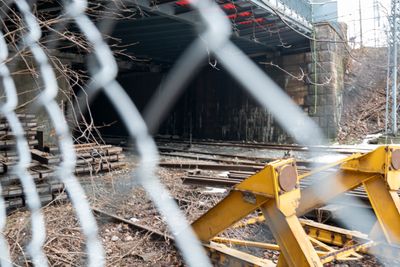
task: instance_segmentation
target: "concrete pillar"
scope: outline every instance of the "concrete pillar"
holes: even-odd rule
[[[345,24],[339,24],[334,27],[328,23],[315,24],[315,38],[319,41],[314,42],[314,48],[311,53],[312,57],[312,64],[309,77],[310,83],[308,86],[309,92],[309,99],[312,101],[307,101],[308,109],[308,114],[317,121],[328,139],[335,140],[337,137],[342,108],[342,99],[344,84],[344,78],[347,54],[346,33],[346,28]]]

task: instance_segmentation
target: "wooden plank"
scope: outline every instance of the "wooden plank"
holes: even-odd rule
[[[104,171],[108,171],[124,167],[126,164],[126,162],[112,162],[108,163],[102,163],[101,169]]]
[[[54,175],[54,171],[53,169],[48,167],[44,165],[38,165],[40,166],[31,167],[30,169],[31,171],[39,174],[39,178],[42,179],[44,179],[50,177]]]
[[[90,147],[98,145],[95,143],[83,143],[81,144],[74,144],[74,148],[76,149],[77,148],[86,147]]]
[[[82,144],[74,145],[74,148],[78,158],[100,157],[101,156],[113,155],[122,153],[123,149],[123,148],[110,145],[102,145],[100,146],[93,143],[88,143],[90,144]],[[58,153],[58,147],[54,147],[45,146],[44,151],[48,153],[54,154]]]
[[[14,175],[4,175],[0,176],[0,182],[2,186],[6,186],[14,184],[20,184],[20,181],[18,177]],[[35,181],[40,180],[39,174],[37,173],[30,172],[30,173],[32,177]]]
[[[0,140],[0,149],[3,150],[8,149],[12,147],[15,147],[16,143],[16,141],[14,140]],[[28,145],[32,146],[33,145],[37,145],[38,143],[38,141],[36,140],[26,140],[28,141]]]
[[[0,165],[4,166],[3,167],[4,173],[10,172],[15,165],[17,164],[17,160],[9,160],[9,158],[1,158],[0,156]],[[29,165],[28,167],[31,168],[38,166],[39,163],[36,161],[32,161]],[[29,172],[33,175],[35,175],[35,173],[33,172]]]
[[[8,130],[1,130],[0,133],[0,140],[14,140],[15,138],[15,136],[13,132]],[[29,129],[31,130],[25,130],[24,132],[24,136],[27,138],[35,138],[36,140],[36,135],[37,131],[35,130]]]
[[[36,118],[35,114],[25,113],[16,113],[17,117],[20,121],[24,121],[36,119]],[[1,117],[0,120],[0,122],[7,122],[6,118],[5,117]]]
[[[83,152],[87,152],[106,151],[108,149],[114,147],[111,145],[92,145],[94,146],[78,147],[74,147],[74,148],[77,153]]]
[[[116,154],[118,155],[113,155],[97,157],[83,158],[78,158],[76,162],[77,164],[78,165],[93,164],[105,162],[113,162],[123,160],[125,159],[125,155],[121,154],[120,155]]]
[[[16,155],[12,155],[8,154],[8,155],[4,157],[4,162],[17,162],[18,158],[18,156]]]
[[[98,150],[102,150],[107,148],[111,148],[113,146],[111,145],[101,145],[94,143],[88,143],[86,144],[74,144],[74,148],[77,153],[82,152],[91,151],[95,149]],[[52,151],[58,151],[58,147],[50,147],[54,150]]]
[[[3,151],[0,151],[0,155],[7,158],[10,157],[17,157],[17,152],[14,150],[7,150]]]
[[[26,121],[28,122],[21,121],[21,124],[24,129],[29,128],[37,127],[38,126],[36,121],[34,120],[30,120],[32,121]],[[9,123],[7,122],[3,122],[1,123],[0,124],[0,130],[5,130],[10,129]]]
[[[6,198],[21,196],[23,195],[23,190],[21,185],[11,185],[3,187],[2,191],[2,195],[4,198],[8,197]]]
[[[75,174],[79,174],[88,173],[94,171],[94,170],[93,166],[77,166],[75,169]]]
[[[7,199],[5,200],[5,204],[7,211],[14,210],[14,209],[23,207],[23,199],[19,197],[20,198],[13,198]]]
[[[68,201],[68,195],[64,190],[63,192],[55,193],[53,193],[53,200],[64,202],[64,201]]]
[[[52,181],[47,181],[47,183],[50,187],[50,191],[53,193],[55,193],[60,192],[64,190],[64,186],[63,183],[62,183],[58,181],[50,180]]]
[[[31,149],[31,153],[32,159],[36,160],[43,164],[49,165],[58,163],[60,161],[59,157],[57,157],[46,152],[41,151],[37,149]]]
[[[36,191],[37,191],[39,195],[43,195],[50,194],[51,192],[51,186],[47,183],[38,183],[40,184],[36,184]]]
[[[113,147],[109,149],[107,149],[107,154],[109,155],[118,154],[122,153],[123,149],[122,147],[114,147],[116,146]]]
[[[47,194],[43,195],[39,195],[39,196],[41,203],[42,206],[46,205],[52,201],[53,199],[53,195],[51,194]]]
[[[58,147],[54,146],[44,146],[44,150],[42,151],[49,153],[54,154],[58,153]]]
[[[191,163],[187,162],[181,163],[170,163],[162,162],[158,164],[160,165],[158,166],[166,168],[188,169],[201,169],[210,170],[229,171],[233,170],[236,171],[248,171],[255,172],[260,170],[263,169],[263,166],[240,165],[229,164],[225,164],[203,163],[197,163],[195,162]]]
[[[75,173],[77,174],[81,174],[90,172],[94,172],[109,171],[117,169],[125,166],[126,164],[126,162],[110,162],[108,163],[99,163],[87,166],[77,166],[75,169]]]

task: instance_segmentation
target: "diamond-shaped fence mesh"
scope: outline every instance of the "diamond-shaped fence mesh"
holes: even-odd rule
[[[63,1],[64,16],[68,18],[68,22],[78,28],[93,49],[93,56],[89,71],[91,75],[88,90],[91,96],[95,96],[95,92],[102,90],[113,105],[127,129],[141,159],[139,166],[135,171],[135,175],[165,220],[186,263],[191,266],[209,266],[210,262],[184,216],[155,173],[158,159],[157,147],[150,133],[156,130],[184,89],[186,84],[195,74],[201,63],[212,54],[226,69],[260,104],[271,112],[283,128],[301,144],[319,144],[323,142],[323,137],[316,124],[303,113],[280,88],[237,47],[230,41],[231,25],[224,14],[214,2],[207,0],[194,0],[190,2],[194,8],[198,10],[202,20],[203,28],[198,37],[180,57],[161,86],[159,92],[151,101],[145,112],[144,119],[133,102],[116,79],[118,71],[116,61],[110,48],[104,40],[102,33],[85,13],[88,3],[82,0]],[[37,106],[45,110],[55,130],[62,160],[58,167],[57,177],[64,184],[79,220],[82,231],[86,238],[87,265],[92,266],[104,266],[105,256],[98,234],[96,222],[82,188],[74,175],[75,157],[72,138],[62,111],[55,100],[58,91],[57,78],[40,41],[41,31],[37,18],[33,15],[30,5],[32,1],[16,0],[7,4],[15,4],[22,16],[27,31],[19,48],[29,48],[39,70],[38,74],[42,81],[44,89],[36,101]],[[45,238],[44,218],[40,211],[40,201],[33,180],[27,170],[31,158],[28,145],[20,122],[15,111],[18,99],[14,82],[6,65],[8,57],[8,44],[0,32],[0,73],[7,100],[1,104],[1,112],[7,120],[16,138],[19,160],[14,170],[24,188],[25,197],[31,213],[32,234],[28,250],[29,255],[36,266],[47,266],[47,261],[42,249]],[[0,256],[1,266],[12,266],[5,238],[0,235]],[[5,226],[6,216],[4,200],[0,198],[0,233]]]

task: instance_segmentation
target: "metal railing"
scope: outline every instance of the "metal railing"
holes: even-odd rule
[[[264,2],[268,4],[273,6],[288,16],[296,14],[300,16],[306,20],[310,23],[312,22],[312,8],[309,0],[261,0]]]

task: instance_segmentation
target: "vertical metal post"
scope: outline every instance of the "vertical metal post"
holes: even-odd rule
[[[385,135],[389,134],[388,133],[388,129],[389,109],[389,105],[390,97],[389,92],[391,73],[391,57],[390,38],[390,34],[388,30],[387,34],[387,38],[388,42],[387,47],[387,76],[386,91],[385,98],[386,96],[385,115]]]
[[[391,97],[389,95],[389,91],[387,91],[387,108],[389,105],[389,99],[391,98],[392,102],[391,105],[391,134],[395,136],[397,135],[397,85],[398,65],[397,67],[398,55],[399,34],[398,29],[399,18],[400,12],[399,13],[400,4],[400,0],[391,0],[391,11],[390,28],[390,32],[388,36],[388,40],[390,67],[390,80],[387,85],[389,88],[391,85]],[[386,109],[389,110],[389,108]]]
[[[374,0],[373,3],[373,12],[374,28],[373,27],[374,35],[374,47],[377,47],[376,32],[376,16],[377,18],[376,9],[376,0]]]
[[[397,65],[398,35],[398,16],[399,0],[392,0],[392,41],[392,48],[391,52],[392,64],[392,134],[397,136],[397,74],[398,76]]]
[[[359,0],[359,22],[360,26],[359,24],[360,28],[360,48],[364,47],[363,46],[363,36],[362,21],[362,13],[361,4],[361,0]]]
[[[380,34],[381,22],[381,16],[380,5],[378,0],[374,0],[373,4],[374,8],[374,39],[375,47],[382,46],[382,44],[385,43],[381,41],[384,41],[379,38],[381,38]]]
[[[395,37],[394,41],[393,50],[393,68],[392,73],[393,77],[392,92],[392,131],[393,135],[397,135],[397,44],[398,46],[397,41]]]

